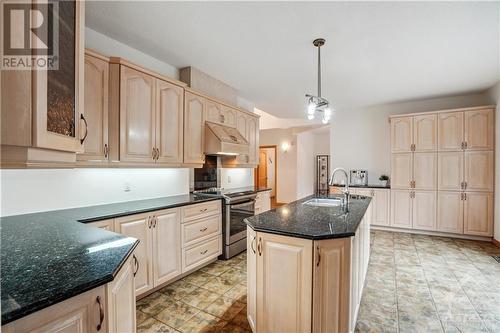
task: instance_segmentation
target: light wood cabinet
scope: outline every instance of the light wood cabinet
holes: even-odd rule
[[[237,111],[233,109],[219,103],[212,101],[207,101],[206,112],[206,120],[212,122],[221,124],[232,127],[236,127],[236,115]]]
[[[460,191],[463,187],[464,163],[464,156],[462,152],[440,152],[438,155],[438,189],[447,191],[452,190]]]
[[[126,66],[121,66],[120,81],[120,162],[153,162],[154,149],[156,144],[155,129],[155,116],[156,112],[155,105],[155,79],[151,76]]]
[[[257,233],[251,228],[247,226],[247,319],[250,326],[251,330],[255,333],[257,328],[256,326],[257,310],[257,273],[256,269],[257,265],[257,251],[256,253]]]
[[[224,106],[223,105],[221,112],[221,119],[223,124],[227,126],[234,127],[236,127],[236,119],[237,111],[231,108]]]
[[[311,240],[288,237],[264,233],[258,233],[257,278],[256,284],[257,294],[257,332],[261,333],[282,332],[311,332],[312,278],[312,260],[313,252]],[[283,279],[284,275],[288,278]]]
[[[375,225],[386,226],[390,225],[390,190],[386,189],[374,189],[373,192],[372,206],[373,212],[371,224]]]
[[[437,208],[437,229],[438,231],[455,233],[462,234],[464,231],[463,215],[464,211],[463,193],[446,191],[438,191]]]
[[[399,117],[391,118],[391,151],[394,153],[401,153],[408,152],[412,151],[413,139],[413,117]]]
[[[413,179],[413,153],[400,153],[396,154],[392,154],[391,169],[391,188],[398,189],[407,189],[411,188],[411,183]]]
[[[89,223],[89,225],[109,231],[114,231],[114,221],[113,219],[109,219],[107,220],[103,220]]]
[[[464,115],[465,127],[465,132],[464,136],[465,140],[465,148],[469,150],[494,150],[495,129],[494,109],[481,109],[479,110],[465,111]]]
[[[464,195],[464,233],[468,235],[486,236],[490,238],[493,234],[493,193],[467,192]]]
[[[436,218],[436,214],[437,204],[436,206],[437,192],[435,191],[413,191],[412,210],[412,229],[431,230],[435,230],[437,225]]]
[[[107,294],[107,298],[106,302],[108,323],[108,331],[117,333],[124,332],[128,332],[132,333],[136,331],[136,307],[135,284],[134,272],[135,266],[133,256],[130,256],[116,275],[113,281],[106,286]]]
[[[179,164],[183,162],[183,121],[184,93],[182,87],[177,86],[168,82],[156,79],[156,113],[155,117],[156,131],[156,141],[155,146],[157,150],[157,155],[156,159],[157,163],[175,164]]]
[[[391,226],[406,228],[412,228],[412,191],[404,190],[391,190]]]
[[[181,239],[180,235],[181,231],[180,218],[180,209],[168,209],[155,212],[153,216],[153,226],[152,224],[153,235],[152,239],[153,251],[152,255],[153,261],[153,285],[156,287],[172,279],[181,274]]]
[[[85,118],[88,125],[86,137],[83,152],[77,155],[77,161],[87,161],[93,163],[98,163],[107,162],[109,150],[108,137],[108,112],[109,80],[109,59],[90,51],[86,51],[85,60],[85,75],[84,84],[85,86],[84,95]]]
[[[429,152],[417,152],[413,154],[413,188],[419,190],[437,190],[438,158],[437,153]]]
[[[465,154],[465,164],[464,189],[468,191],[493,191],[494,187],[494,151],[467,151]]]
[[[205,160],[204,154],[205,120],[206,100],[202,97],[196,95],[189,92],[185,92],[184,126],[184,163],[203,164]]]
[[[414,117],[414,129],[413,134],[414,136],[413,140],[415,147],[415,151],[437,151],[438,133],[438,123],[436,114],[430,114],[428,115],[419,115]]]
[[[463,149],[462,145],[464,141],[464,116],[463,112],[451,112],[449,113],[442,113],[438,114],[438,149],[441,151],[454,151]]]

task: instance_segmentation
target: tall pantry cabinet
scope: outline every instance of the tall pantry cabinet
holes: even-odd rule
[[[494,155],[494,107],[489,106],[448,111],[443,111],[391,117],[391,225],[397,227],[480,236],[492,236],[493,228]]]

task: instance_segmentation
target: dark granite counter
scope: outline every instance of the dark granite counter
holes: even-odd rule
[[[303,203],[313,198],[340,198],[342,195],[313,195],[288,204],[261,214],[245,219],[248,226],[257,231],[309,239],[325,239],[347,237],[354,236],[357,229],[370,203],[371,198],[362,196],[352,195],[350,199],[349,211],[347,213],[340,207],[322,207],[307,205]]]
[[[366,188],[385,189],[390,189],[390,185],[374,184],[363,185],[359,184],[350,184],[349,187],[354,188]],[[346,185],[342,184],[334,184],[329,186],[339,187],[343,187]]]
[[[220,200],[216,198],[202,198],[191,195],[176,196],[103,205],[5,217],[0,219],[1,245],[1,270],[0,285],[1,291],[2,325],[112,281],[114,277],[138,243],[136,239],[86,225],[78,222],[89,222],[156,210],[176,207],[205,201]]]

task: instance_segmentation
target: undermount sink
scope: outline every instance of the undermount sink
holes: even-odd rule
[[[332,207],[341,206],[342,204],[342,199],[338,198],[328,198],[330,199],[322,198],[314,198],[302,203],[305,205],[317,206],[322,207]]]

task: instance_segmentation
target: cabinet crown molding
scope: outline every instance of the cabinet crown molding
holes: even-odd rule
[[[420,115],[424,115],[432,113],[433,114],[446,113],[453,112],[470,111],[488,109],[496,109],[496,105],[484,105],[482,106],[471,107],[459,108],[451,109],[433,110],[411,113],[402,114],[390,115],[388,119],[405,117]]]

